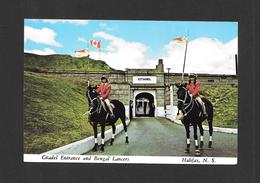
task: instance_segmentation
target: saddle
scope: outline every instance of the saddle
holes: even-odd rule
[[[195,98],[194,100],[195,104],[197,105],[200,110],[199,116],[202,117],[204,117],[203,112],[203,107],[201,103],[200,105],[200,101],[199,103]],[[203,98],[202,96],[201,98]],[[204,105],[205,105],[205,104],[204,103]]]
[[[102,100],[101,99],[101,104],[105,111],[108,112],[109,112],[109,109],[106,103]],[[113,110],[115,108],[114,104],[110,102],[110,104]]]

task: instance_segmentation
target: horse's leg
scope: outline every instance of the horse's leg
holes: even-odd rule
[[[185,150],[185,153],[189,153],[190,151],[190,134],[189,123],[187,123],[186,125],[185,123],[186,137],[186,144],[187,146]]]
[[[203,142],[204,139],[203,138],[204,132],[201,121],[198,125],[200,132],[200,148],[203,148],[204,143]]]
[[[92,150],[93,151],[97,151],[98,146],[97,133],[97,123],[95,123],[93,124],[94,138],[94,146]]]
[[[213,127],[213,107],[211,103],[209,102],[208,101],[207,108],[208,118],[207,118],[209,129],[209,136],[210,134],[209,138],[209,142],[208,147],[210,148],[212,147],[212,143]]]
[[[104,121],[101,125],[101,146],[100,150],[103,151],[104,151],[105,141],[104,142],[105,134],[105,123]]]
[[[112,124],[112,137],[110,143],[110,145],[114,145],[113,144],[115,137],[116,128],[115,124]]]
[[[125,118],[125,114],[124,112],[120,118],[122,122],[124,128],[125,134],[125,138],[126,138],[125,142],[128,143],[129,143],[127,131],[127,127]]]
[[[213,128],[213,124],[212,119],[208,119],[209,131],[210,138],[209,136],[209,142],[208,147],[211,148],[212,146],[212,142]]]
[[[196,122],[193,126],[194,132],[194,136],[195,146],[196,150],[195,151],[195,155],[199,156],[200,154],[200,152],[198,144],[197,128],[197,126]]]

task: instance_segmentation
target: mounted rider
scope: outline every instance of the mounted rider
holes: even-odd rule
[[[113,118],[115,117],[114,115],[112,106],[110,102],[109,97],[111,89],[111,87],[110,83],[109,83],[107,78],[104,76],[102,77],[101,78],[101,83],[97,90],[95,91],[100,94],[100,99],[105,102],[110,112],[111,117]]]
[[[199,81],[198,80],[197,75],[190,75],[189,83],[187,84],[187,88],[189,92],[190,96],[196,99],[196,101],[198,101],[201,106],[203,113],[203,118],[205,119],[207,118],[207,114],[204,102],[203,102],[199,93],[200,87],[201,85]],[[192,83],[191,79],[194,78]]]

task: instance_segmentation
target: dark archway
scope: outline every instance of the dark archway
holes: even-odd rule
[[[154,117],[155,113],[154,96],[152,94],[145,92],[138,94],[135,98],[135,113],[137,117],[140,116],[145,116]]]

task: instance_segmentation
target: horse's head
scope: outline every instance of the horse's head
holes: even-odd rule
[[[177,106],[179,110],[183,109],[185,103],[188,96],[188,91],[186,87],[187,85],[186,83],[184,84],[175,84],[178,89],[177,90],[177,98],[178,102]]]
[[[96,91],[97,87],[98,86],[93,87],[90,85],[87,87],[86,95],[88,99],[89,103],[90,102],[99,95],[98,94]]]

